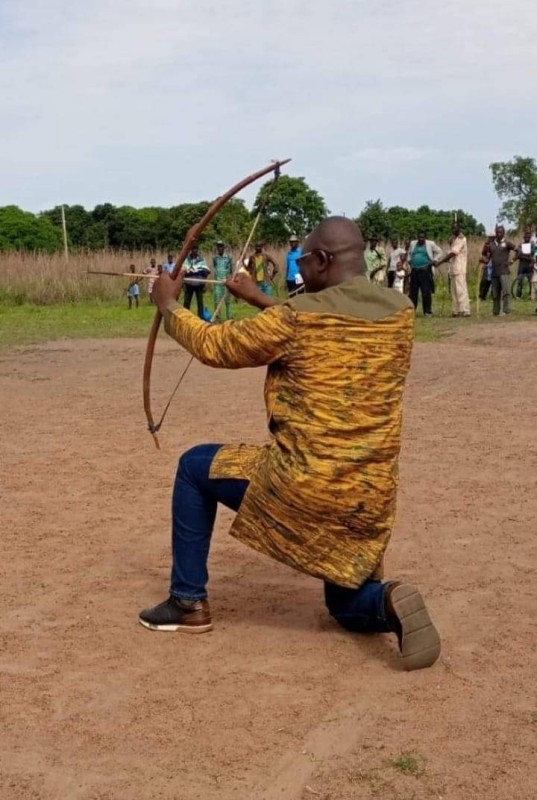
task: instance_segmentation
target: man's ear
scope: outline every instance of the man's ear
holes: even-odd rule
[[[332,260],[332,254],[328,253],[322,249],[317,251],[319,262],[324,268],[328,267]]]

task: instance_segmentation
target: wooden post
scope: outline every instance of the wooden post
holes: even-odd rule
[[[64,249],[64,254],[66,262],[68,261],[69,257],[68,243],[67,236],[67,231],[64,206],[62,203],[61,208],[61,215],[63,235]]]

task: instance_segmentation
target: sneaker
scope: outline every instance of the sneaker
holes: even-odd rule
[[[393,583],[387,586],[386,595],[386,609],[394,630],[397,635],[404,668],[408,671],[429,667],[433,665],[439,657],[441,649],[440,637],[430,617],[421,594],[416,588],[411,585],[402,583]]]
[[[433,315],[433,313],[432,312],[428,312],[423,315],[426,317],[432,317]]]
[[[179,631],[191,633],[203,633],[212,630],[212,623],[208,601],[195,601],[181,600],[171,596],[167,600],[151,608],[143,610],[139,615],[139,622],[146,628],[159,631]]]

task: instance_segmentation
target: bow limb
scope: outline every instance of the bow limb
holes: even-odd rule
[[[260,178],[272,172],[278,173],[281,167],[292,159],[286,159],[279,161],[275,161],[268,166],[246,177],[214,201],[200,221],[193,225],[187,233],[171,276],[174,280],[178,275],[185,260],[193,245],[201,235],[203,231],[225,204],[243,189]],[[151,379],[152,365],[156,342],[162,319],[161,312],[157,309],[147,343],[143,373],[143,396],[144,408],[148,424],[148,428],[154,439],[157,449],[160,449],[157,433],[161,424],[156,424],[153,416],[151,404]]]

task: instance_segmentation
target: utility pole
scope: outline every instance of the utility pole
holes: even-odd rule
[[[66,262],[69,260],[69,255],[67,235],[67,231],[65,213],[64,205],[62,203],[61,208],[61,215],[63,235],[64,249],[64,254]]]

